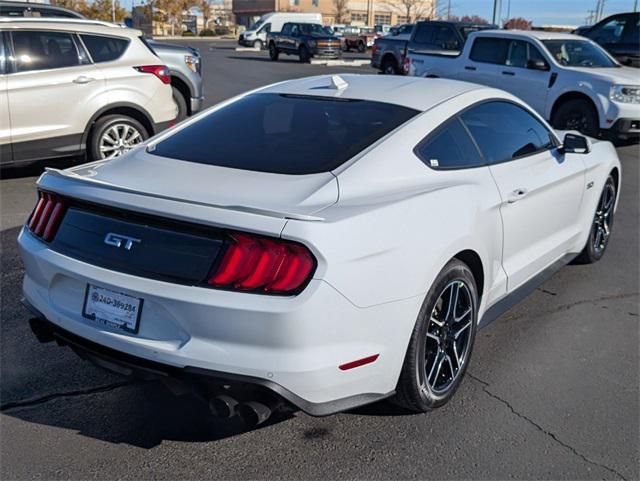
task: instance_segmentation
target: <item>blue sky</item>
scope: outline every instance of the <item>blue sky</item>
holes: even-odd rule
[[[584,24],[589,11],[595,8],[596,0],[511,0],[510,17],[523,17],[533,21],[537,25],[545,24],[580,25]],[[460,16],[477,14],[491,21],[493,5],[493,0],[451,0],[453,14]],[[632,11],[635,0],[605,0],[604,16],[625,11]],[[132,4],[139,5],[146,2],[142,0],[120,0],[125,8],[130,9]],[[506,16],[508,0],[502,0],[503,16]],[[442,6],[447,4],[448,0],[438,0]]]
[[[596,0],[511,0],[510,11],[510,17],[523,17],[532,21],[537,25],[545,24],[580,25],[584,24],[589,10],[595,9]],[[493,8],[493,0],[451,0],[453,13],[459,16],[477,14],[491,20]],[[635,0],[605,0],[604,16],[625,11],[632,11]],[[508,0],[502,0],[503,17],[506,16]],[[446,5],[448,0],[438,0],[441,5]]]

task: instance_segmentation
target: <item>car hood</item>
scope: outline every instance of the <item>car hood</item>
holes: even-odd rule
[[[572,67],[571,70],[572,70],[596,77],[604,81],[616,84],[631,84],[636,85],[640,84],[640,78],[638,69],[629,67],[607,68]]]
[[[172,159],[148,153],[144,148],[139,148],[126,155],[109,161],[103,161],[72,168],[67,171],[76,178],[82,178],[88,181],[101,184],[109,188],[144,194],[226,209],[247,211],[285,218],[296,218],[303,219],[307,216],[313,216],[322,210],[336,203],[338,199],[338,186],[335,176],[329,172],[309,175],[285,175],[235,169]]]

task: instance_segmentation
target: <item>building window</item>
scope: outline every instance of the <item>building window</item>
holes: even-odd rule
[[[409,23],[408,18],[407,16],[398,16],[397,18],[397,22],[398,24],[402,24]]]
[[[300,0],[290,0],[290,6],[299,6],[300,2]]]
[[[367,25],[368,21],[368,16],[366,12],[351,12],[351,22],[361,22]]]
[[[374,23],[377,24],[387,25],[391,24],[391,15],[390,13],[386,13],[384,14],[376,14],[374,17]]]
[[[312,0],[311,3],[313,7],[318,7],[318,4],[319,0]]]

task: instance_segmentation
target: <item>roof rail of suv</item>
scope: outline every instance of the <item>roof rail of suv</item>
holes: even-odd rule
[[[79,25],[95,25],[116,28],[127,28],[127,27],[109,22],[97,20],[65,18],[21,17],[0,17],[0,23],[47,23]]]

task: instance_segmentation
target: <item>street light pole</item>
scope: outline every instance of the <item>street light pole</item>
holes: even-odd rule
[[[499,17],[501,13],[501,0],[494,0],[493,10],[492,21],[493,24],[497,24],[501,22],[500,21]]]
[[[114,23],[116,22],[115,9],[115,0],[113,0],[111,1],[112,13],[112,22]]]

